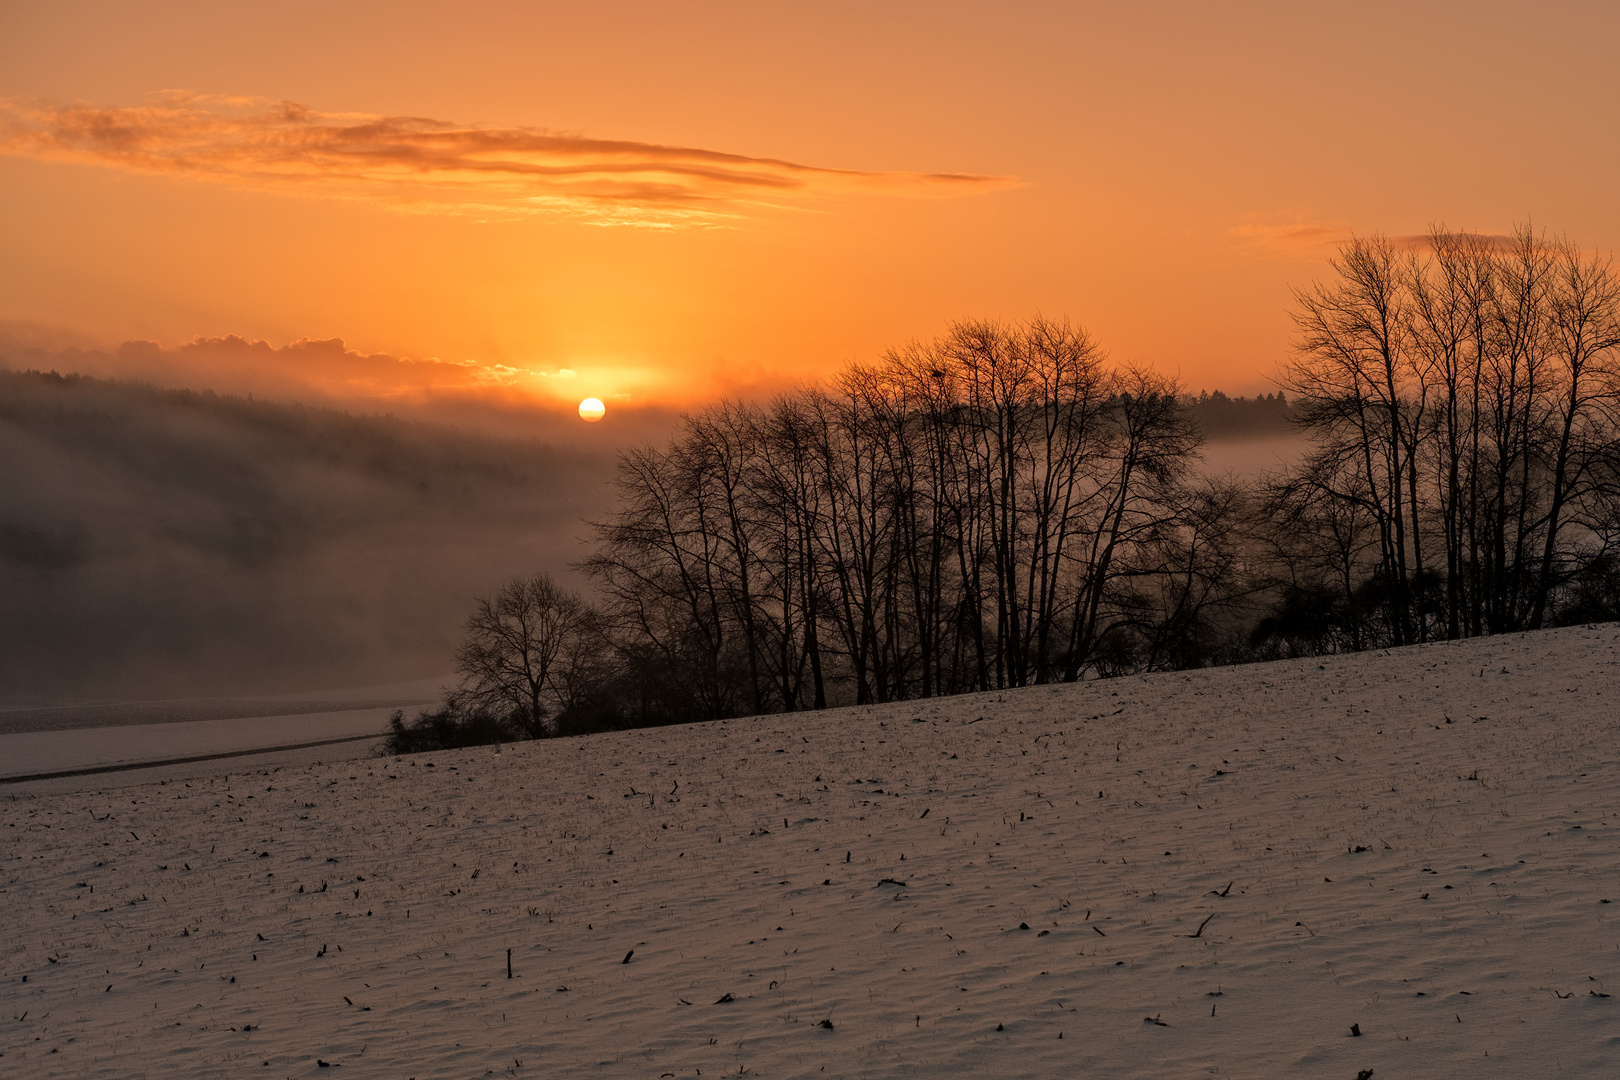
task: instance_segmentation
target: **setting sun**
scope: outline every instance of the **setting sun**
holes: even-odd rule
[[[578,409],[579,416],[587,422],[594,423],[601,420],[605,413],[605,406],[601,400],[591,397],[580,402]]]

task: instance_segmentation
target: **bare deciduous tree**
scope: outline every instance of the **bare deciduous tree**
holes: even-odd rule
[[[1165,616],[1192,627],[1218,606],[1230,574],[1212,573],[1216,531],[1227,521],[1184,482],[1200,441],[1173,382],[1144,371],[1114,369],[1084,331],[1067,322],[1036,318],[1022,324],[959,322],[939,339],[893,351],[876,365],[852,365],[829,383],[782,396],[766,410],[725,402],[687,418],[666,449],[639,447],[621,456],[619,508],[596,526],[599,545],[583,566],[606,592],[615,639],[645,672],[685,670],[680,685],[639,684],[667,705],[686,695],[694,716],[824,706],[837,685],[857,704],[1077,678],[1097,668],[1096,642],[1116,624],[1140,633],[1142,615],[1126,598],[1151,575],[1178,576]],[[1159,636],[1153,656],[1187,656]],[[1166,539],[1185,525],[1190,548]]]
[[[1403,644],[1435,636],[1454,637],[1541,627],[1562,588],[1592,560],[1615,506],[1603,479],[1616,452],[1615,408],[1620,395],[1620,281],[1609,261],[1521,226],[1509,237],[1488,237],[1434,228],[1422,256],[1380,236],[1348,242],[1332,265],[1337,279],[1298,292],[1299,353],[1283,377],[1315,448],[1289,483],[1298,506],[1336,504],[1318,523],[1363,515],[1376,535],[1375,558],[1358,560],[1339,592],[1348,604],[1361,592],[1384,625],[1365,628],[1376,643]]]
[[[454,696],[460,703],[510,718],[533,739],[545,736],[548,700],[561,699],[565,706],[577,696],[577,680],[590,646],[585,637],[593,614],[576,594],[558,587],[548,574],[510,580],[492,597],[479,598],[466,626],[466,634],[456,653],[456,670],[462,681]]]

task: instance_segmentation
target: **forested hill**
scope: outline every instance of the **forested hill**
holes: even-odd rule
[[[0,649],[0,701],[42,698],[267,691],[434,675],[443,670],[471,597],[511,574],[563,568],[578,554],[578,521],[611,478],[612,459],[399,419],[51,373],[0,372]]]
[[[1282,392],[1246,397],[1230,397],[1219,390],[1183,397],[1200,429],[1207,437],[1215,439],[1278,435],[1294,430],[1292,405]]]

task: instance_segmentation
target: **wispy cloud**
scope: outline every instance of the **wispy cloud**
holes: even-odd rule
[[[1330,254],[1341,244],[1352,237],[1353,230],[1349,223],[1339,219],[1315,220],[1300,217],[1266,220],[1256,217],[1243,224],[1231,227],[1229,233],[1240,240],[1244,248],[1253,253],[1272,258],[1298,258],[1317,259]]]
[[[254,188],[377,201],[397,208],[491,216],[566,214],[594,224],[666,228],[717,223],[753,205],[776,205],[812,197],[861,192],[907,197],[946,197],[977,194],[1016,183],[1012,177],[957,173],[871,172],[820,167],[703,149],[595,138],[532,127],[490,127],[419,117],[320,112],[293,102],[169,92],[153,105],[117,108],[0,97],[0,153],[237,184]]]
[[[1471,249],[1504,252],[1512,250],[1518,241],[1516,237],[1506,234],[1455,231],[1448,235],[1468,244]],[[1434,237],[1430,234],[1408,234],[1388,237],[1389,243],[1397,249],[1422,253],[1435,251]]]
[[[1251,253],[1270,258],[1290,258],[1318,260],[1333,255],[1339,247],[1359,234],[1349,223],[1341,219],[1313,219],[1302,216],[1266,218],[1256,214],[1247,221],[1228,230]],[[1448,235],[1465,241],[1475,248],[1496,251],[1509,251],[1516,241],[1512,235],[1453,230]],[[1434,236],[1426,234],[1383,235],[1382,240],[1396,250],[1425,254],[1434,251]],[[1365,238],[1376,234],[1360,233]]]

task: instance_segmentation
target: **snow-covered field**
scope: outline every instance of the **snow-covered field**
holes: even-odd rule
[[[0,1074],[21,1077],[316,1076],[327,1066],[378,1077],[943,1077],[1513,1077],[1620,1075],[1620,627],[1606,625],[1413,649],[564,740],[505,748],[283,768],[76,794],[0,798]]]
[[[18,777],[93,769],[133,770],[139,766],[181,758],[236,755],[269,747],[330,745],[339,739],[356,740],[386,731],[393,708],[383,707],[268,717],[222,719],[146,725],[127,725],[0,734],[0,784]],[[214,768],[219,771],[234,767],[224,762]],[[97,781],[80,781],[80,786],[91,786]]]

